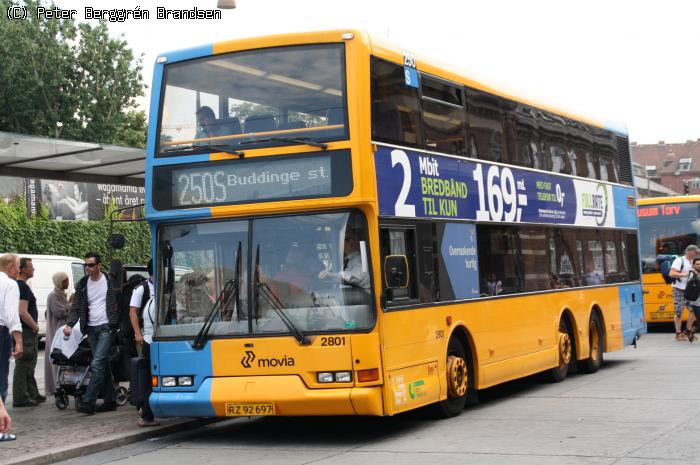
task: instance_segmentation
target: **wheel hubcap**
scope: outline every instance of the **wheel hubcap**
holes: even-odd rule
[[[571,357],[571,341],[569,336],[567,333],[559,332],[559,346],[560,366],[566,365],[570,363]]]
[[[468,374],[465,360],[459,357],[450,355],[447,359],[447,364],[448,392],[450,397],[461,397],[466,393],[468,385]]]

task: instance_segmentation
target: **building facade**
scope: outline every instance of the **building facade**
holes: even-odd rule
[[[672,191],[679,193],[700,194],[700,139],[688,141],[684,143],[666,143],[662,141],[656,144],[638,144],[632,141],[631,148],[633,161],[642,167],[642,172],[649,181],[657,183]],[[641,191],[639,184],[637,188]]]

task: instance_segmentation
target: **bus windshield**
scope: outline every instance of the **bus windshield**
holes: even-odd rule
[[[315,143],[347,138],[344,60],[343,44],[325,44],[282,47],[231,53],[171,64],[165,67],[163,104],[160,118],[158,155],[162,156],[211,150],[215,147],[248,148],[261,146],[298,144],[300,140]]]
[[[682,255],[686,247],[692,244],[697,245],[700,226],[698,219],[699,203],[680,203],[678,204],[669,204],[645,206],[639,206],[639,224],[641,257],[643,268],[643,272],[647,273],[659,271],[657,265],[656,258],[660,255]]]
[[[158,236],[161,270],[158,288],[162,290],[159,301],[157,337],[195,337],[218,299],[221,307],[208,334],[214,336],[290,333],[291,329],[284,319],[292,322],[291,326],[304,333],[312,332],[366,330],[374,324],[367,237],[364,219],[358,211],[351,212],[184,224],[161,226]],[[234,280],[239,290],[237,298],[222,297],[222,292]],[[190,270],[178,277],[174,270]]]

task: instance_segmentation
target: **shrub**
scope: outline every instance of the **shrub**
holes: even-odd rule
[[[102,255],[106,262],[108,255],[107,239],[109,232],[109,213],[114,207],[108,206],[105,213],[105,219],[97,221],[49,221],[46,208],[40,208],[36,218],[28,219],[25,197],[16,197],[7,204],[0,202],[0,253],[11,252],[21,254],[67,255],[81,258],[88,251],[96,251]],[[115,252],[113,258],[117,258],[124,263],[136,263],[145,264],[151,255],[151,239],[148,224],[143,221],[114,223],[114,231],[124,234],[127,240],[124,248]]]

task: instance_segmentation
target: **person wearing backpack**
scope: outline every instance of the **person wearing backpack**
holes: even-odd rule
[[[685,296],[688,301],[689,311],[688,319],[686,324],[688,339],[690,342],[694,342],[697,322],[700,318],[700,258],[697,257],[693,259],[693,266],[688,281],[685,292]]]
[[[133,291],[130,303],[130,318],[137,350],[148,362],[149,372],[147,377],[150,381],[150,345],[152,341],[153,325],[155,319],[153,314],[155,306],[151,297],[154,296],[153,277],[153,262],[151,258],[147,265],[149,279],[144,281],[140,286],[136,287]],[[141,402],[140,407],[140,413],[141,417],[138,422],[139,426],[145,427],[157,425],[148,400],[151,391],[145,393],[145,401]]]
[[[697,256],[700,249],[695,245],[690,244],[686,247],[684,255],[675,259],[672,264],[668,275],[675,280],[672,284],[673,291],[674,313],[674,322],[676,334],[675,338],[679,341],[686,340],[688,336],[682,330],[682,317],[683,309],[687,306],[687,301],[684,295],[688,280],[688,277],[692,269],[692,262]],[[688,323],[692,324],[691,317],[694,321],[694,314],[689,311]]]
[[[669,275],[671,268],[672,264],[677,257],[676,255],[668,254],[659,254],[656,258],[656,263],[657,269],[661,274],[666,284],[673,284],[676,280]]]
[[[131,327],[138,352],[141,353],[142,346],[144,342],[142,331],[144,324],[143,315],[143,311],[150,297],[154,295],[153,278],[153,263],[151,258],[147,263],[147,268],[149,276],[147,280],[143,279],[140,284],[134,287],[130,297],[129,308],[129,318],[131,323]]]

